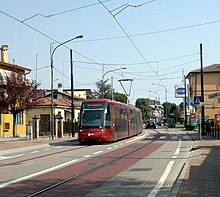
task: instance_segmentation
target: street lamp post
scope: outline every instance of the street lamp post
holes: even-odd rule
[[[167,98],[167,89],[164,85],[153,83],[152,84],[152,85],[156,85],[161,86],[165,89],[165,95],[166,109],[166,116],[165,116],[167,119],[168,115],[168,111]]]
[[[37,69],[38,63],[38,59],[39,53],[37,53],[36,56],[36,84],[37,82],[37,75],[38,67]]]
[[[160,101],[160,98],[159,93],[158,93],[154,91],[149,90],[149,92],[150,92],[154,93],[158,95],[158,101]]]
[[[66,41],[62,43],[61,43],[55,47],[51,53],[50,59],[51,61],[51,126],[52,138],[53,141],[54,137],[54,105],[53,98],[54,100],[53,96],[54,98],[53,83],[53,57],[55,52],[57,48],[71,41],[76,39],[84,37],[82,36],[84,35],[80,35],[78,36],[77,36]]]
[[[101,91],[101,97],[104,98],[104,89],[103,91],[104,87],[103,88],[104,83],[103,85],[104,80],[104,76],[109,73],[112,72],[119,70],[125,69],[127,68],[123,67],[121,68],[110,70],[104,73],[102,77],[102,81],[100,82],[102,82]]]

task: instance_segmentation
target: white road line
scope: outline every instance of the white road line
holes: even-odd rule
[[[163,174],[158,182],[148,196],[149,197],[155,197],[160,190],[160,189],[164,184],[164,183],[170,172],[173,165],[174,165],[174,161],[170,161],[167,166]]]
[[[114,146],[115,148],[119,146],[117,145]]]
[[[45,150],[46,151],[51,149],[47,148],[43,150]]]
[[[162,186],[163,188],[164,183],[170,172],[175,162],[174,160],[171,160],[168,164],[163,174],[158,182],[148,196],[149,197],[155,197],[160,190]],[[172,158],[172,159],[176,159],[180,152],[181,145],[182,141],[180,139],[179,142],[175,152]]]
[[[175,156],[177,156],[179,154],[180,150],[180,148],[178,147],[175,152],[174,155]]]
[[[92,154],[96,155],[102,153],[104,151],[98,151]]]
[[[91,155],[85,155],[84,158],[92,157],[91,156]]]
[[[166,139],[166,136],[162,136],[158,139],[163,140],[161,139]]]
[[[72,160],[68,162],[55,166],[48,169],[44,170],[28,175],[14,180],[1,184],[0,183],[0,188],[3,188],[11,184],[23,181],[34,177],[37,176],[53,171],[71,164],[76,162],[77,161],[79,160],[77,159],[73,160]]]
[[[34,152],[30,152],[33,154],[40,152],[38,151],[32,151]]]
[[[110,150],[113,149],[111,148],[113,147],[110,147],[106,149]]]
[[[0,160],[4,160],[14,158],[23,156],[23,154],[19,154],[21,155],[8,156],[0,156]]]
[[[58,149],[63,147],[61,146],[59,146],[55,148],[57,148]]]

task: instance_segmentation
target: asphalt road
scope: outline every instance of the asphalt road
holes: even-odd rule
[[[168,130],[162,129],[144,130],[141,135],[114,143],[86,146],[82,146],[76,142],[63,143],[63,145],[55,146],[44,145],[38,146],[34,149],[1,155],[0,166],[0,178],[1,176],[0,190],[1,196],[27,196],[33,193],[49,186],[53,186],[51,189],[39,195],[42,196],[89,196],[87,197],[98,196],[170,196],[178,190],[176,182],[181,171],[190,156],[190,151],[193,144],[189,136],[182,131],[177,129]],[[66,181],[67,177],[70,180]]]

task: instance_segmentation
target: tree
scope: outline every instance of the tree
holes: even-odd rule
[[[180,106],[182,105],[178,106],[174,103],[166,102],[168,103],[163,103],[164,109],[165,112],[167,106],[168,117],[165,118],[169,118],[171,117],[176,119],[177,121],[180,116]]]
[[[97,90],[94,90],[92,93],[92,97],[95,98],[104,98],[111,99],[112,95],[112,88],[110,84],[107,84],[108,80],[108,79],[103,81],[101,80],[100,80],[96,82],[95,83],[95,84],[97,88]]]
[[[136,101],[135,106],[139,108],[140,109],[142,113],[142,117],[144,121],[150,117],[149,106],[149,101],[151,101],[147,98],[138,98]]]
[[[114,100],[117,101],[124,103],[127,103],[127,96],[125,94],[116,92],[114,94]]]
[[[44,91],[37,90],[40,84],[35,82],[36,81],[32,81],[24,75],[19,74],[15,72],[11,72],[3,77],[1,75],[0,80],[2,83],[0,86],[0,110],[4,112],[8,112],[12,114],[13,116],[13,137],[17,136],[16,135],[16,115],[22,112],[32,108],[34,106],[42,102],[42,97],[43,99],[45,95]]]

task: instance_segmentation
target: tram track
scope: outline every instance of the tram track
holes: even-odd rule
[[[132,144],[125,147],[129,148],[130,146],[131,150],[121,155],[111,159],[108,161],[102,163],[102,162],[95,165],[95,166],[88,169],[72,175],[58,182],[54,183],[50,185],[40,189],[25,196],[30,197],[41,195],[48,192],[52,192],[52,191],[60,186],[62,186],[69,182],[73,181],[96,171],[100,169],[110,165],[133,154],[138,152],[145,148],[146,148],[154,143],[159,140],[161,136],[160,132],[153,130],[156,134],[153,139],[150,139],[146,144],[139,146],[135,146]],[[147,139],[144,139],[140,141],[143,141]]]

